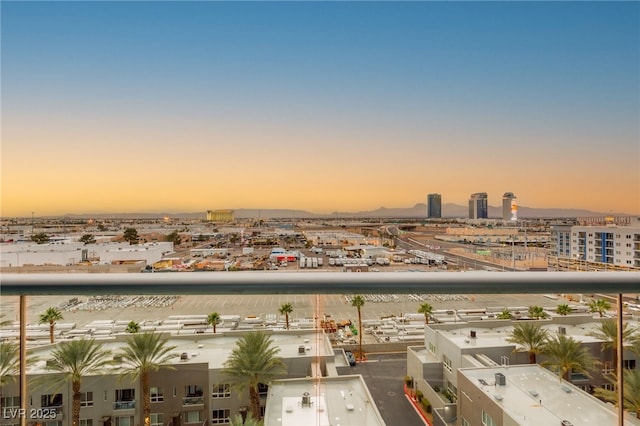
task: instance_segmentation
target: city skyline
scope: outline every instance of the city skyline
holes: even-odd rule
[[[443,203],[466,204],[471,193],[488,192],[490,205],[499,205],[504,191],[517,193],[519,205],[543,208],[571,208],[640,214],[640,37],[640,5],[635,2],[310,2],[8,2],[2,2],[2,217],[98,212],[199,211],[222,208],[296,209],[322,213],[415,205],[431,193],[442,193]]]

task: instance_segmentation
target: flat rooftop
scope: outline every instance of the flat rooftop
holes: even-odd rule
[[[346,376],[299,379],[290,379],[273,381],[270,385],[264,420],[264,426],[295,426],[306,425],[329,426],[381,426],[385,424],[361,375],[351,375]]]
[[[540,426],[559,425],[566,419],[574,425],[587,426],[592,425],[597,426],[617,424],[617,415],[615,407],[610,404],[606,404],[568,382],[559,380],[558,376],[537,365],[521,365],[508,367],[459,369],[459,374],[464,376],[489,398],[501,406],[505,413],[520,425]],[[505,386],[496,385],[495,373],[502,373],[507,381]],[[627,416],[624,424],[639,425],[640,421]],[[462,394],[460,402],[464,404],[465,394]]]

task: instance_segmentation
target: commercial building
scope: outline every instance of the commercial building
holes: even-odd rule
[[[207,221],[220,222],[234,222],[234,210],[230,210],[226,209],[227,210],[207,210]]]
[[[477,193],[471,194],[469,201],[469,219],[477,219],[488,218],[488,198],[487,193],[481,192],[483,193]]]
[[[312,412],[323,418],[332,419],[330,424],[355,425],[384,425],[361,376],[338,377],[336,366],[348,365],[343,353],[335,354],[327,336],[319,330],[310,330],[267,331],[286,367],[286,371],[279,379],[299,378],[303,380],[276,382],[272,392],[267,383],[259,386],[262,411],[270,404],[269,424],[276,425],[296,424],[276,422],[277,417],[287,420],[290,406],[292,415],[310,414],[306,407],[298,407],[297,402],[306,391],[313,396]],[[150,374],[151,398],[151,426],[163,426],[169,424],[176,426],[229,424],[229,419],[250,406],[248,391],[240,392],[233,388],[223,372],[224,365],[243,332],[230,331],[216,334],[165,335],[169,346],[175,346],[173,360],[169,362],[171,369],[161,369]],[[80,426],[131,426],[139,424],[142,408],[140,383],[127,376],[121,376],[122,360],[118,355],[125,345],[128,335],[121,334],[97,340],[105,349],[110,351],[114,362],[98,373],[85,376],[82,381],[82,400],[80,412]],[[30,385],[27,413],[47,412],[47,426],[71,426],[72,386],[64,386],[58,390]],[[28,357],[37,360],[27,366],[29,383],[59,374],[46,369],[57,344],[34,347],[29,350]],[[15,412],[21,406],[18,380],[3,385],[1,403],[6,412]],[[19,419],[7,415],[0,419],[2,426],[19,424]],[[334,422],[335,417],[341,419],[339,423]],[[363,417],[371,420],[363,423]]]
[[[513,220],[513,221],[517,220],[517,210],[516,199],[515,195],[511,192],[507,192],[503,194],[502,213],[502,217],[504,221]]]
[[[427,218],[441,218],[442,216],[441,194],[435,193],[431,193],[433,194],[428,194],[427,199]]]

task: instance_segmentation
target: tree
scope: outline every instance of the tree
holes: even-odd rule
[[[138,322],[134,321],[130,321],[127,325],[125,329],[126,332],[132,334],[137,333],[140,331],[141,327]]]
[[[261,419],[260,408],[260,398],[258,388],[260,383],[267,384],[278,375],[286,372],[285,364],[277,355],[281,349],[274,347],[271,338],[263,332],[250,332],[243,335],[237,342],[228,359],[224,364],[223,374],[228,377],[232,386],[242,392],[247,388],[249,392],[250,406],[252,416],[257,419]]]
[[[214,335],[216,332],[216,325],[220,323],[221,317],[220,319],[220,315],[218,312],[214,312],[210,314],[209,314],[207,318],[207,324],[212,325]]]
[[[571,307],[567,304],[559,304],[556,309],[556,313],[557,313],[562,316],[565,316],[571,313],[572,311]]]
[[[497,314],[496,317],[498,319],[513,319],[513,315],[509,309],[508,308],[504,308],[501,313]]]
[[[138,231],[134,228],[126,228],[124,232],[123,237],[125,241],[129,242],[130,245],[133,245],[138,244],[139,238]]]
[[[241,414],[236,414],[234,417],[230,418],[230,426],[263,426],[263,421],[255,418],[249,413],[246,417],[244,420]]]
[[[0,387],[8,383],[16,381],[16,377],[19,373],[19,369],[18,346],[14,343],[6,341],[2,341],[0,344]]]
[[[560,379],[564,379],[570,382],[570,375],[574,372],[581,373],[591,378],[589,371],[595,366],[595,360],[585,347],[578,341],[571,337],[564,334],[558,334],[551,337],[548,337],[543,349],[543,354],[549,359],[542,364],[551,368],[551,370],[557,372]]]
[[[529,305],[528,311],[529,317],[537,319],[545,318],[549,315],[544,311],[544,308],[540,306],[534,305],[530,306]]]
[[[624,408],[628,411],[635,412],[636,418],[640,418],[640,369],[623,369],[623,388]],[[595,388],[595,396],[618,405],[618,396],[617,391],[604,389],[605,388]],[[617,375],[607,376],[606,378],[612,385],[617,386]]]
[[[51,357],[47,362],[46,369],[55,372],[63,374],[61,375],[52,375],[48,377],[55,380],[54,385],[58,389],[68,382],[71,382],[72,392],[72,426],[77,426],[79,422],[81,403],[81,384],[83,377],[99,372],[104,367],[111,362],[110,352],[103,349],[102,345],[96,343],[94,339],[78,339],[60,343],[57,348],[52,351]]]
[[[42,244],[46,243],[50,241],[50,237],[45,233],[38,233],[31,236],[31,240],[37,243],[38,244]]]
[[[588,306],[591,313],[598,313],[601,318],[603,317],[605,312],[611,308],[610,302],[604,299],[593,299],[589,301]]]
[[[174,230],[174,231],[167,235],[166,237],[166,241],[168,242],[172,242],[175,246],[179,246],[177,245],[181,244],[182,240],[177,230]]]
[[[601,350],[604,351],[608,349],[612,349],[612,363],[614,372],[617,371],[617,319],[608,318],[603,320],[592,330],[586,333],[588,335],[602,341]],[[634,330],[629,327],[627,322],[624,322],[622,331],[623,343],[631,345],[632,341],[634,338]]]
[[[359,349],[359,355],[360,359],[364,359],[364,354],[362,348],[362,330],[361,309],[365,302],[361,295],[355,295],[351,301],[351,305],[357,309],[358,317]]]
[[[514,343],[523,347],[529,354],[529,364],[536,364],[536,355],[541,353],[548,336],[548,331],[539,324],[528,322],[524,322],[515,324],[510,336],[506,340],[510,343]]]
[[[433,306],[428,303],[424,303],[422,304],[421,304],[418,310],[418,313],[420,313],[424,314],[425,318],[425,324],[429,325],[429,317],[433,312]]]
[[[49,323],[50,343],[54,343],[54,333],[55,323],[63,319],[63,317],[60,311],[54,307],[49,307],[44,313],[40,315],[39,324]]]
[[[149,373],[162,369],[175,369],[167,363],[179,355],[171,353],[177,346],[168,346],[168,340],[158,333],[141,333],[139,334],[133,334],[128,338],[126,346],[121,350],[120,355],[122,362],[123,376],[129,377],[133,380],[139,379],[143,405],[142,414],[141,425],[150,426],[150,417],[151,411]]]
[[[293,312],[293,307],[291,303],[285,303],[279,308],[279,312],[282,316],[283,313],[285,316],[286,325],[286,329],[289,330],[289,314]]]
[[[95,237],[91,234],[85,234],[78,240],[81,242],[85,244],[85,245],[89,244],[93,244],[97,242],[96,241]]]

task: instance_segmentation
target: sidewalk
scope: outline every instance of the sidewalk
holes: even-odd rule
[[[404,384],[403,387],[405,395],[407,399],[412,405],[414,409],[420,416],[423,421],[424,421],[425,425],[432,426],[432,422],[427,418],[427,414],[423,410],[420,403],[417,400],[412,394],[411,389],[407,388],[407,384]]]

